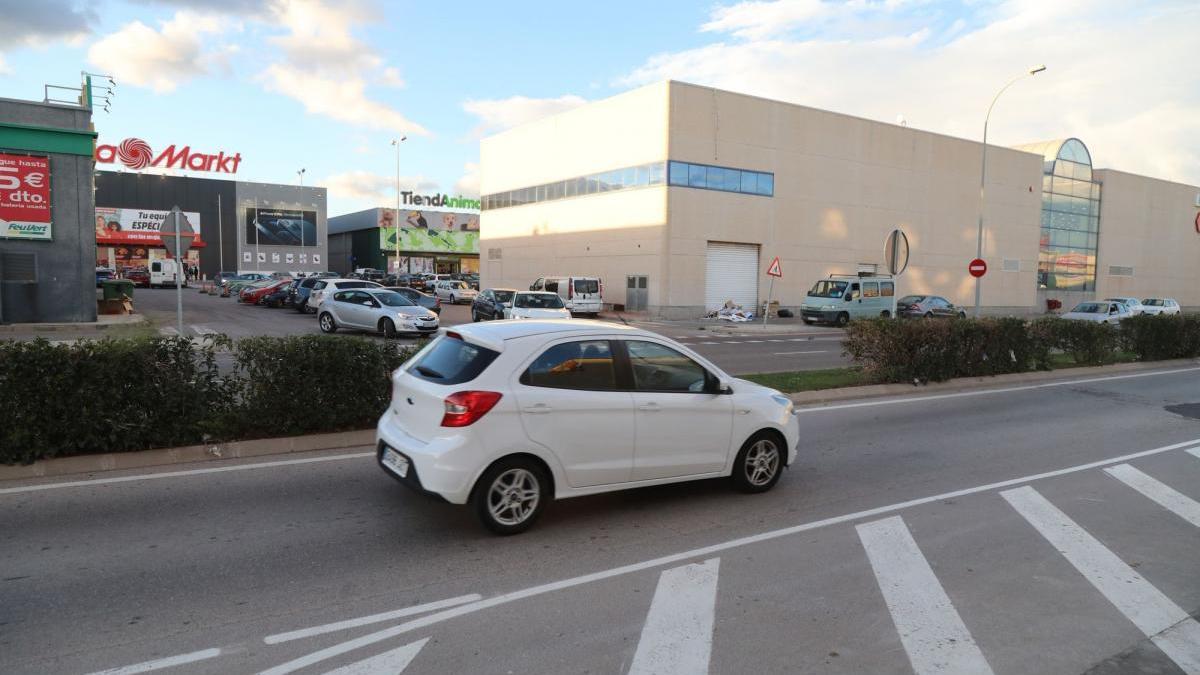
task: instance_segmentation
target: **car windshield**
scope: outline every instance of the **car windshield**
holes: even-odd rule
[[[461,289],[466,288],[466,284],[461,281],[456,281],[454,282],[448,282],[447,284],[449,288],[454,289]]]
[[[397,307],[412,306],[413,304],[410,299],[399,293],[392,291],[379,291],[371,294],[384,305],[390,307]]]
[[[1085,313],[1089,314],[1100,313],[1106,313],[1108,310],[1108,305],[1094,302],[1085,302],[1077,305],[1072,311],[1074,313]]]
[[[560,297],[556,294],[550,294],[515,294],[514,307],[520,308],[543,309],[560,309],[565,307]]]
[[[497,301],[504,303],[511,303],[515,294],[515,291],[494,291],[494,294]]]
[[[821,280],[816,283],[808,293],[809,296],[827,298],[839,298],[844,295],[849,283],[845,281]]]
[[[1164,305],[1163,300],[1154,298],[1149,298],[1141,301],[1143,305],[1150,306],[1160,306]]]
[[[926,296],[918,295],[908,295],[910,296],[905,296],[898,300],[898,304],[914,304],[922,302]]]

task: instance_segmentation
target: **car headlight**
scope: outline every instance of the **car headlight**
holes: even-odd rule
[[[793,411],[794,405],[791,399],[781,394],[772,394],[771,399],[784,407],[786,413],[791,414]]]
[[[404,320],[409,320],[413,318],[414,318],[414,316],[410,314],[400,312],[402,313],[397,313],[397,318]]]
[[[828,304],[830,305],[825,305],[821,306],[822,311],[823,310],[833,310],[837,309],[837,306],[832,304]]]

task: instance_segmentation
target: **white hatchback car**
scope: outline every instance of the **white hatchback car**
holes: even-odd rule
[[[570,319],[572,315],[570,310],[566,306],[558,294],[551,292],[516,292],[513,296],[511,303],[504,311],[504,318],[511,319]]]
[[[1147,298],[1142,300],[1143,310],[1145,314],[1156,315],[1172,315],[1181,313],[1181,309],[1177,301],[1172,298]]]
[[[729,376],[707,360],[666,337],[634,328],[590,320],[467,323],[442,334],[394,372],[391,404],[377,424],[377,458],[384,470],[402,483],[455,504],[469,504],[486,527],[499,534],[516,534],[531,526],[548,501],[631,488],[727,476],[740,491],[762,492],[771,488],[795,458],[800,427],[790,399],[771,389]]]
[[[1106,298],[1105,301],[1113,301],[1123,303],[1130,311],[1133,316],[1143,314],[1145,309],[1142,303],[1139,299],[1131,297],[1114,297],[1112,298]]]
[[[340,328],[346,328],[381,333],[388,338],[397,337],[400,333],[433,334],[439,327],[438,315],[428,309],[416,305],[406,296],[389,289],[341,289],[325,299],[318,309],[318,325],[324,333],[334,333]]]
[[[381,284],[365,280],[338,278],[320,279],[313,285],[307,300],[307,306],[319,313],[320,305],[326,298],[341,290],[384,288]]]
[[[466,282],[459,280],[448,280],[443,280],[437,281],[434,288],[436,297],[440,300],[452,304],[456,304],[460,302],[465,302],[469,304],[476,298],[478,292],[470,287]]]

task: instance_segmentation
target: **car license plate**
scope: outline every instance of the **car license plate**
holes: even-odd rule
[[[406,477],[409,469],[409,461],[398,453],[390,449],[384,451],[382,463],[402,478]]]

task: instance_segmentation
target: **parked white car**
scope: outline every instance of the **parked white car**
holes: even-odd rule
[[[569,309],[567,309],[560,296],[552,292],[518,292],[514,294],[510,307],[505,307],[504,314],[505,319],[570,319],[572,315]]]
[[[1099,323],[1117,324],[1120,320],[1132,316],[1131,310],[1120,301],[1092,301],[1079,303],[1069,312],[1062,315],[1062,319],[1089,321]]]
[[[340,278],[318,280],[314,283],[307,300],[307,306],[318,314],[323,300],[340,290],[376,288],[382,288],[382,284],[364,280]]]
[[[1181,309],[1177,301],[1172,298],[1147,298],[1142,300],[1143,309],[1145,314],[1154,315],[1171,315],[1180,313]]]
[[[791,400],[774,390],[730,376],[698,354],[661,335],[629,327],[591,321],[526,321],[465,324],[442,334],[392,374],[392,400],[377,424],[377,459],[385,471],[404,484],[456,504],[469,504],[486,528],[500,534],[515,534],[529,528],[550,500],[656,485],[726,476],[745,493],[769,491],[795,458],[800,431]]]
[[[324,333],[333,333],[342,328],[382,333],[386,338],[393,338],[402,333],[430,334],[436,332],[439,326],[438,316],[428,309],[415,305],[405,296],[393,291],[374,289],[351,289],[334,292],[318,309],[318,325]]]
[[[566,308],[574,315],[585,314],[596,315],[603,310],[603,285],[600,277],[572,276],[563,276],[559,277],[541,277],[530,286],[529,291],[544,291],[557,293],[563,300]]]
[[[1144,307],[1139,299],[1131,297],[1114,297],[1103,299],[1106,301],[1111,301],[1120,302],[1126,305],[1132,315],[1138,315],[1144,313]]]
[[[466,282],[459,280],[452,280],[448,279],[435,282],[435,294],[438,299],[449,304],[457,304],[461,302],[471,303],[479,293],[470,287]]]

